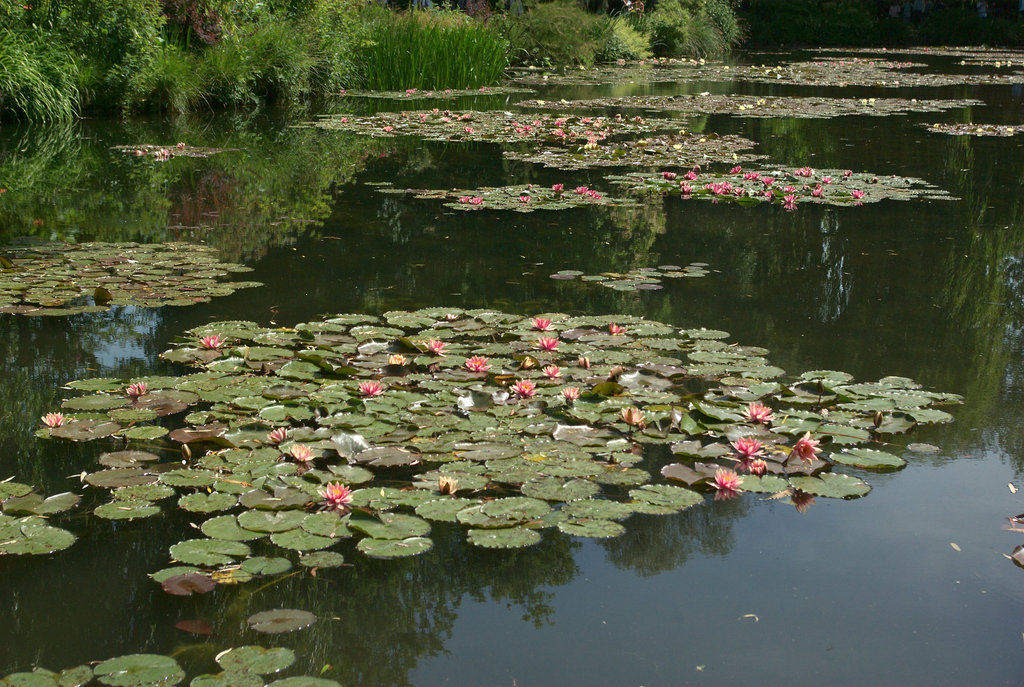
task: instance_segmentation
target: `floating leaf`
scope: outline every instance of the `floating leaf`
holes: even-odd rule
[[[209,576],[195,573],[186,573],[188,574],[177,575],[169,577],[162,581],[161,586],[164,591],[173,595],[180,596],[189,596],[193,594],[202,594],[213,590],[217,585]]]
[[[830,457],[833,462],[863,468],[873,469],[882,468],[899,468],[906,465],[906,460],[885,452],[872,449],[860,448],[853,448],[834,453]]]
[[[825,473],[817,477],[803,476],[794,476],[789,480],[793,487],[807,493],[830,498],[855,498],[865,495],[870,491],[870,487],[860,479],[849,475],[830,473]]]
[[[247,557],[250,553],[249,547],[241,542],[212,539],[196,539],[180,542],[170,547],[170,554],[173,559],[183,563],[195,565],[207,566],[226,565],[234,562],[233,557]]]
[[[98,507],[92,512],[98,517],[111,520],[131,520],[149,517],[160,513],[160,507],[147,500],[140,500],[132,499],[126,500],[118,499]]]
[[[295,653],[289,649],[280,647],[268,649],[260,646],[252,645],[233,648],[221,653],[217,657],[217,662],[223,669],[231,671],[243,671],[263,675],[267,675],[279,672],[291,666],[295,661]]]
[[[307,611],[292,609],[275,609],[254,614],[248,618],[247,623],[252,630],[267,634],[275,634],[294,631],[307,628],[316,621],[316,616]]]
[[[101,683],[117,687],[141,687],[153,685],[176,685],[186,676],[173,658],[152,654],[133,654],[107,660],[94,667],[94,674]]]
[[[472,544],[480,547],[501,549],[520,548],[535,544],[540,541],[540,535],[536,530],[524,527],[506,527],[494,529],[470,529],[467,533],[467,540]]]
[[[243,570],[252,574],[263,575],[274,575],[283,573],[288,571],[292,566],[291,562],[286,558],[274,557],[255,557],[247,559],[240,565]]]
[[[344,562],[344,558],[341,554],[331,551],[315,551],[301,556],[299,560],[300,565],[310,568],[330,568],[342,566]]]
[[[380,513],[377,518],[358,512],[352,515],[348,523],[350,528],[375,539],[402,539],[423,537],[430,532],[430,525],[422,519],[414,516],[394,513]]]
[[[557,523],[558,529],[564,533],[569,535],[592,538],[609,538],[618,536],[625,532],[625,527],[619,523],[609,520],[593,518],[574,518]]]
[[[365,538],[360,540],[357,545],[357,549],[369,557],[383,559],[409,557],[424,553],[432,548],[433,544],[431,539],[424,537],[412,537],[404,539],[387,539]]]
[[[704,498],[701,494],[685,488],[669,485],[646,485],[629,491],[629,496],[635,501],[631,505],[636,512],[651,514],[664,514],[678,512],[702,502]]]

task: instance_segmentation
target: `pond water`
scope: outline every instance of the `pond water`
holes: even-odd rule
[[[192,675],[216,670],[211,657],[223,648],[254,643],[295,648],[299,671],[351,685],[707,685],[1018,684],[1024,664],[1024,573],[1005,557],[1023,538],[1003,529],[1007,517],[1024,511],[1021,475],[1024,464],[1024,138],[949,136],[928,132],[923,122],[1023,123],[1024,92],[1009,84],[905,89],[829,88],[717,82],[542,87],[534,94],[479,96],[448,103],[339,100],[314,110],[123,121],[84,121],[63,129],[0,129],[0,238],[205,243],[255,270],[243,277],[265,284],[190,307],[127,308],[61,317],[0,316],[0,477],[36,484],[46,493],[85,491],[84,505],[55,521],[80,537],[72,548],[47,556],[4,556],[0,675],[40,666],[56,669],[135,652],[172,654]],[[896,441],[934,443],[938,453],[904,453],[910,465],[894,473],[858,473],[873,489],[856,500],[819,499],[805,512],[758,494],[703,504],[674,516],[631,516],[621,537],[592,541],[547,530],[538,546],[504,552],[473,548],[458,528],[434,525],[434,549],[413,559],[376,561],[345,549],[348,566],[270,578],[187,598],[168,596],[146,575],[168,565],[167,547],[189,533],[191,516],[168,506],[160,520],[111,523],[88,515],[104,499],[79,483],[78,474],[94,468],[97,446],[35,439],[39,416],[58,407],[69,379],[162,374],[174,368],[156,356],[187,329],[217,319],[247,319],[286,327],[328,313],[371,313],[438,305],[519,313],[630,314],[684,327],[723,328],[736,342],[770,349],[769,361],[791,372],[834,368],[866,381],[902,374],[931,389],[964,395],[951,424],[920,427]],[[919,177],[949,192],[957,200],[889,200],[861,206],[753,206],[645,196],[640,206],[517,213],[454,211],[433,200],[381,193],[368,181],[435,189],[554,183],[613,191],[602,170],[562,171],[502,159],[499,145],[376,138],[293,126],[320,113],[409,109],[513,109],[516,100],[704,92],[764,95],[978,99],[985,104],[920,114],[809,119],[676,116],[687,130],[739,134],[757,142],[766,166],[832,168]],[[697,261],[711,266],[706,278],[666,280],[663,290],[623,292],[548,276],[566,268],[592,274]],[[256,636],[244,623],[254,612],[283,606],[313,611],[319,622],[292,634]],[[180,142],[235,151],[159,162],[113,150],[112,146]],[[181,619],[205,620],[216,634],[198,638],[174,628]],[[967,71],[953,58],[930,58],[930,70]]]

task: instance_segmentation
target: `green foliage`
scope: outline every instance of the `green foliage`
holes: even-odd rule
[[[599,61],[614,61],[619,59],[632,60],[645,59],[651,57],[652,53],[648,37],[635,28],[630,22],[623,18],[618,17],[611,20],[611,29],[608,33],[605,42],[597,56]]]
[[[440,11],[427,13],[419,12],[399,13],[380,10],[366,13],[370,16],[365,43],[359,53],[362,87],[377,90],[431,89],[446,88],[475,88],[497,84],[507,64],[508,43],[487,24],[472,20],[463,14]]]
[[[557,0],[533,6],[520,17],[506,17],[501,25],[502,32],[511,44],[511,58],[515,63],[542,64],[558,66],[573,65],[593,65],[606,44],[611,30],[611,23],[607,17],[586,13],[575,0]]]
[[[32,40],[22,33],[4,29],[0,31],[0,117],[7,111],[16,117],[34,120],[68,120],[77,114],[79,102],[76,64],[70,56],[61,46],[41,41]]]
[[[734,11],[728,0],[709,0],[702,4],[681,0],[661,0],[645,21],[651,46],[657,56],[664,57],[690,57],[721,56],[741,39],[742,33]]]
[[[172,44],[165,44],[142,64],[140,69],[130,74],[123,101],[125,110],[168,110],[180,112],[189,111],[204,99],[203,81],[194,56]]]

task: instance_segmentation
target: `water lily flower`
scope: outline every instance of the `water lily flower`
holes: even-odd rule
[[[388,364],[390,365],[403,366],[407,364],[407,360],[404,355],[398,354],[391,354],[388,359]]]
[[[813,174],[813,170],[808,167],[802,167],[794,172],[794,175],[798,176],[809,177]]]
[[[620,335],[625,332],[625,328],[615,323],[609,323],[608,330],[611,335]]]
[[[814,188],[811,192],[812,197],[818,198],[822,197],[824,190],[823,186],[819,184]]]
[[[366,397],[375,397],[383,394],[386,388],[378,382],[372,380],[370,381],[366,381],[359,383],[359,388],[360,394]]]
[[[512,393],[521,399],[533,397],[536,393],[536,386],[532,381],[526,380],[518,380],[511,388]]]
[[[125,390],[126,395],[130,398],[135,399],[146,394],[149,391],[145,382],[137,382],[126,387]]]
[[[860,190],[854,190],[852,191],[851,192],[851,196],[856,200],[862,199],[864,197],[865,193],[864,191]]]
[[[693,190],[689,183],[683,182],[680,185],[680,189],[683,196],[686,197],[692,195]]]
[[[561,371],[559,367],[555,365],[548,365],[542,368],[542,372],[550,379],[555,379],[560,377]]]
[[[552,320],[550,319],[538,317],[533,317],[531,321],[534,330],[543,331],[550,331],[552,328]]]
[[[742,173],[742,166],[736,165],[738,166],[733,167],[730,171],[731,174],[738,174]]]
[[[765,186],[769,186],[773,184],[776,178],[768,176],[765,176],[761,178],[761,181]]]
[[[575,188],[575,193],[579,195],[584,195],[589,190],[587,186],[579,186]]]
[[[461,204],[468,204],[471,200],[470,196],[462,196],[458,198],[458,202]]]
[[[824,178],[823,176],[822,182],[823,184],[828,185],[833,183],[833,179],[829,176],[825,176]]]
[[[529,195],[525,194],[524,194],[519,197],[519,201],[522,203],[529,203],[531,199]]]
[[[340,483],[327,483],[324,487],[318,490],[318,494],[322,497],[326,505],[335,510],[347,512],[352,501],[352,490]]]
[[[581,394],[581,390],[577,387],[566,387],[561,390],[562,397],[567,401],[570,402],[578,400]]]
[[[556,350],[560,342],[557,337],[541,337],[537,340],[537,344],[540,349],[546,351],[552,351]]]
[[[762,195],[767,198],[774,198],[774,192],[770,189],[766,189],[762,191]]]
[[[473,356],[465,361],[465,367],[470,371],[479,373],[487,371],[491,367],[489,364],[488,358],[483,356]]]
[[[387,125],[383,127],[383,131],[387,132],[391,132],[393,131],[393,127],[389,125]]]
[[[267,439],[270,443],[279,444],[283,442],[287,437],[287,429],[282,427],[273,429],[267,434]]]
[[[596,200],[602,198],[601,194],[594,190],[590,189],[584,194],[588,197]]]
[[[442,341],[434,339],[426,341],[426,348],[431,352],[438,356],[444,356],[444,348],[446,347],[446,343]]]
[[[186,148],[186,144],[183,142],[178,142],[176,145],[176,149],[179,150],[183,150]]]
[[[844,170],[843,175],[844,179],[848,179],[848,178],[852,177],[853,174],[852,170]]]
[[[673,180],[677,178],[677,174],[673,172],[664,171],[660,173],[664,179],[669,181]]]
[[[200,338],[200,344],[203,348],[211,350],[219,350],[227,342],[219,335],[216,334]]]
[[[790,194],[783,197],[785,210],[791,210],[795,209],[796,201],[796,195]]]
[[[742,437],[731,443],[731,446],[742,456],[747,459],[751,459],[761,454],[763,450],[763,445],[761,441],[750,437]]]
[[[289,448],[289,454],[293,459],[301,464],[306,464],[312,461],[314,458],[313,454],[309,447],[303,444],[295,444]]]
[[[768,424],[775,418],[770,408],[752,401],[744,413],[744,415],[747,419],[756,423],[764,424]]]
[[[730,496],[738,494],[743,480],[736,472],[724,468],[716,471],[713,484],[711,486],[721,492],[727,492]]]
[[[473,197],[469,199],[469,204],[476,205],[480,205],[484,202],[482,197]]]
[[[752,475],[763,476],[767,471],[767,462],[762,458],[755,458],[749,462],[747,469]]]
[[[786,194],[790,194],[795,193],[796,189],[795,187],[791,186],[784,186],[782,191]]]
[[[564,189],[564,184],[561,183],[557,183],[552,185],[552,190],[558,192],[562,192]]]
[[[698,175],[697,171],[691,170],[685,175],[684,174],[686,180],[692,181],[697,179]]]
[[[466,134],[471,134],[473,133],[473,129],[471,127],[467,126],[463,128]]]
[[[441,475],[438,479],[438,491],[442,494],[452,495],[458,490],[459,482],[457,478],[449,475]]]
[[[620,416],[623,421],[632,426],[644,427],[646,418],[642,412],[634,406],[629,406],[622,409]]]
[[[51,412],[41,417],[41,420],[44,425],[51,428],[59,427],[65,423],[67,419],[61,412]]]
[[[806,462],[812,462],[821,451],[818,447],[820,441],[811,438],[810,432],[808,432],[796,442],[792,448],[792,453],[796,455],[802,460]]]

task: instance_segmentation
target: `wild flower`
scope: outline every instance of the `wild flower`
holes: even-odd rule
[[[557,337],[540,337],[537,341],[538,348],[545,351],[552,351],[556,350],[560,342]]]
[[[51,428],[58,427],[66,423],[67,419],[61,412],[51,412],[41,417],[41,420],[44,425]]]
[[[135,399],[146,394],[149,391],[145,382],[138,382],[125,387],[125,394],[130,398]]]
[[[220,335],[216,334],[200,338],[200,345],[205,349],[214,350],[218,350],[223,347],[226,342]]]
[[[511,392],[520,399],[531,398],[536,394],[536,386],[531,380],[518,380],[515,384],[511,386]]]
[[[326,506],[332,509],[343,512],[347,512],[352,501],[352,491],[347,487],[339,483],[329,483],[317,491],[322,498]]]
[[[820,441],[811,438],[810,432],[808,432],[796,442],[792,448],[792,453],[799,457],[802,461],[809,462],[813,461],[822,450],[818,447]]]
[[[359,391],[362,396],[367,397],[374,397],[382,395],[385,391],[385,387],[377,381],[371,380],[369,381],[359,382]]]

